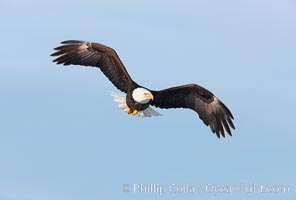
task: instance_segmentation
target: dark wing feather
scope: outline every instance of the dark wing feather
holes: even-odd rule
[[[214,133],[220,138],[221,134],[224,138],[225,136],[224,128],[228,134],[231,135],[231,128],[235,129],[234,125],[232,121],[234,119],[232,114],[228,108],[215,96],[209,91],[202,87],[195,84],[191,84],[182,86],[175,87],[159,91],[151,91],[154,96],[154,101],[150,104],[156,107],[168,109],[171,108],[186,108],[191,109],[197,112],[200,118],[207,126],[209,125],[213,133]]]
[[[70,65],[80,65],[96,67],[100,68],[101,70],[116,87],[123,92],[127,92],[130,85],[135,83],[131,78],[128,73],[120,59],[115,51],[111,48],[101,44],[84,41],[73,40],[63,41],[61,46],[55,48],[56,52],[50,55],[53,56],[57,56],[57,58],[52,62],[56,62],[57,64]]]

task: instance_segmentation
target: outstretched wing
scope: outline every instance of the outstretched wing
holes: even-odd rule
[[[209,91],[202,87],[195,84],[190,84],[177,87],[169,88],[164,90],[158,91],[151,91],[154,96],[154,101],[150,104],[156,107],[168,109],[171,108],[188,108],[193,110],[197,112],[200,118],[207,126],[209,125],[213,133],[217,133],[216,134],[219,139],[221,135],[225,138],[224,128],[230,136],[231,134],[231,129],[229,128],[235,129],[234,125],[232,121],[234,119],[232,114],[228,108],[215,96]]]
[[[117,88],[123,92],[127,92],[130,85],[134,83],[117,54],[113,49],[102,44],[84,41],[71,40],[61,42],[61,46],[55,48],[56,52],[50,55],[53,56],[59,56],[52,62],[56,62],[57,64],[70,65],[82,65],[87,66],[98,67]]]

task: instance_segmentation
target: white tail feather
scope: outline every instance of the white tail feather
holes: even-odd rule
[[[127,112],[128,108],[127,104],[126,103],[126,95],[118,94],[111,92],[110,91],[110,95],[114,98],[114,100],[118,105],[118,107],[126,112]],[[148,117],[157,116],[161,116],[161,114],[157,112],[157,111],[153,109],[149,106],[146,110],[142,111],[138,111],[137,116],[142,117]]]

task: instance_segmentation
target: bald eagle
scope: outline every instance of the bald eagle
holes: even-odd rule
[[[95,67],[99,68],[114,85],[118,89],[127,95],[123,95],[112,93],[111,95],[113,96],[119,107],[129,114],[142,117],[148,117],[161,115],[150,106],[153,106],[164,109],[175,108],[185,108],[194,110],[199,116],[206,126],[210,126],[212,132],[217,135],[218,139],[221,136],[225,137],[225,130],[231,137],[231,128],[235,129],[233,122],[233,116],[229,109],[212,93],[206,89],[196,84],[191,84],[174,87],[158,91],[148,89],[138,84],[131,78],[115,50],[107,46],[98,43],[75,40],[70,40],[61,42],[62,45],[53,49],[57,51],[50,56],[58,56],[53,62],[65,65],[79,65]]]

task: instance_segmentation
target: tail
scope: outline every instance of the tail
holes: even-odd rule
[[[110,94],[114,99],[114,100],[118,105],[119,108],[124,110],[128,109],[128,107],[126,103],[126,95],[117,94],[112,92],[110,92]]]

